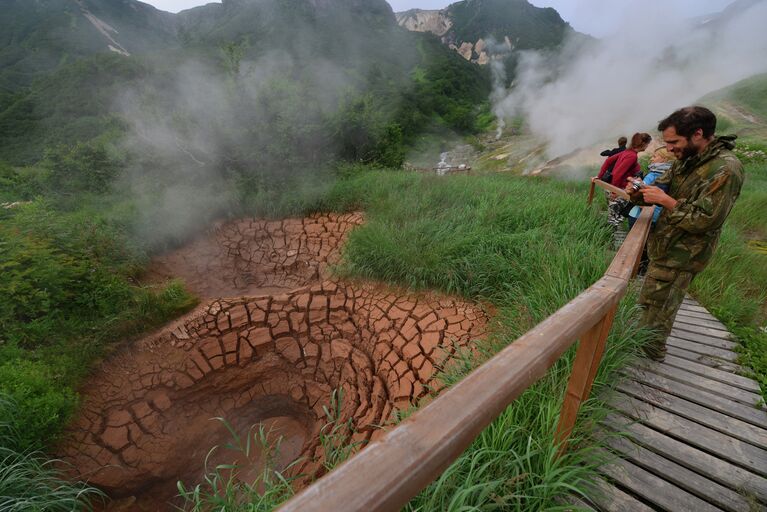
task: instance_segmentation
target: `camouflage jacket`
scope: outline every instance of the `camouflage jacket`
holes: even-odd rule
[[[739,159],[731,152],[736,136],[723,136],[717,138],[700,154],[682,161],[676,161],[670,170],[656,180],[655,186],[668,185],[668,195],[679,201],[673,210],[664,209],[648,240],[648,255],[651,261],[662,266],[695,272],[701,272],[711,259],[723,225],[740,193],[743,180],[743,169]],[[640,195],[638,204],[642,204]]]

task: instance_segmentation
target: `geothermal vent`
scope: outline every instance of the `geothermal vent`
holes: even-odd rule
[[[293,474],[316,475],[323,458],[318,434],[327,421],[323,408],[330,405],[334,390],[342,389],[341,421],[351,421],[353,430],[349,443],[369,441],[389,419],[394,409],[405,409],[440,386],[434,374],[455,352],[483,335],[488,317],[480,307],[432,294],[411,295],[379,284],[341,281],[327,278],[327,265],[337,262],[346,234],[363,220],[360,214],[326,215],[280,221],[240,220],[215,227],[215,231],[156,261],[153,269],[157,275],[180,276],[200,295],[209,298],[207,303],[157,333],[140,340],[103,364],[82,390],[82,408],[59,452],[75,468],[78,476],[107,490],[114,497],[133,496],[156,503],[173,498],[179,478],[193,484],[202,477],[204,458],[212,446],[226,444],[232,436],[216,417],[223,417],[239,432],[246,433],[251,426],[261,423],[283,438],[277,463],[284,466],[297,459]]]

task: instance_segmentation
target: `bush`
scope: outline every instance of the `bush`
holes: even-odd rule
[[[22,407],[18,407],[13,416],[0,418],[0,421],[6,421],[18,434],[15,441],[15,449],[23,451],[40,448],[40,440],[49,440],[55,437],[63,423],[74,410],[77,402],[76,393],[69,387],[50,386],[55,379],[53,370],[44,363],[36,361],[10,360],[0,364],[0,391]]]

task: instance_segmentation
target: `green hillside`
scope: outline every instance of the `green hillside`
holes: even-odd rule
[[[767,138],[767,73],[748,78],[721,90],[712,93],[702,98],[701,102],[712,108],[718,114],[720,131],[731,131],[736,133],[741,137],[741,141],[760,143],[764,145]]]
[[[450,5],[447,10],[453,22],[451,31],[457,41],[473,41],[490,36],[501,42],[507,36],[517,50],[548,48],[558,46],[568,34],[574,33],[571,27],[563,20],[555,9],[535,7],[526,0],[464,0]]]

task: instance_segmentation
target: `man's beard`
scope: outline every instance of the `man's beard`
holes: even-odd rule
[[[686,160],[698,154],[697,148],[692,145],[690,140],[688,137],[687,141],[688,143],[686,147],[682,149],[682,153],[679,157],[680,160]]]

